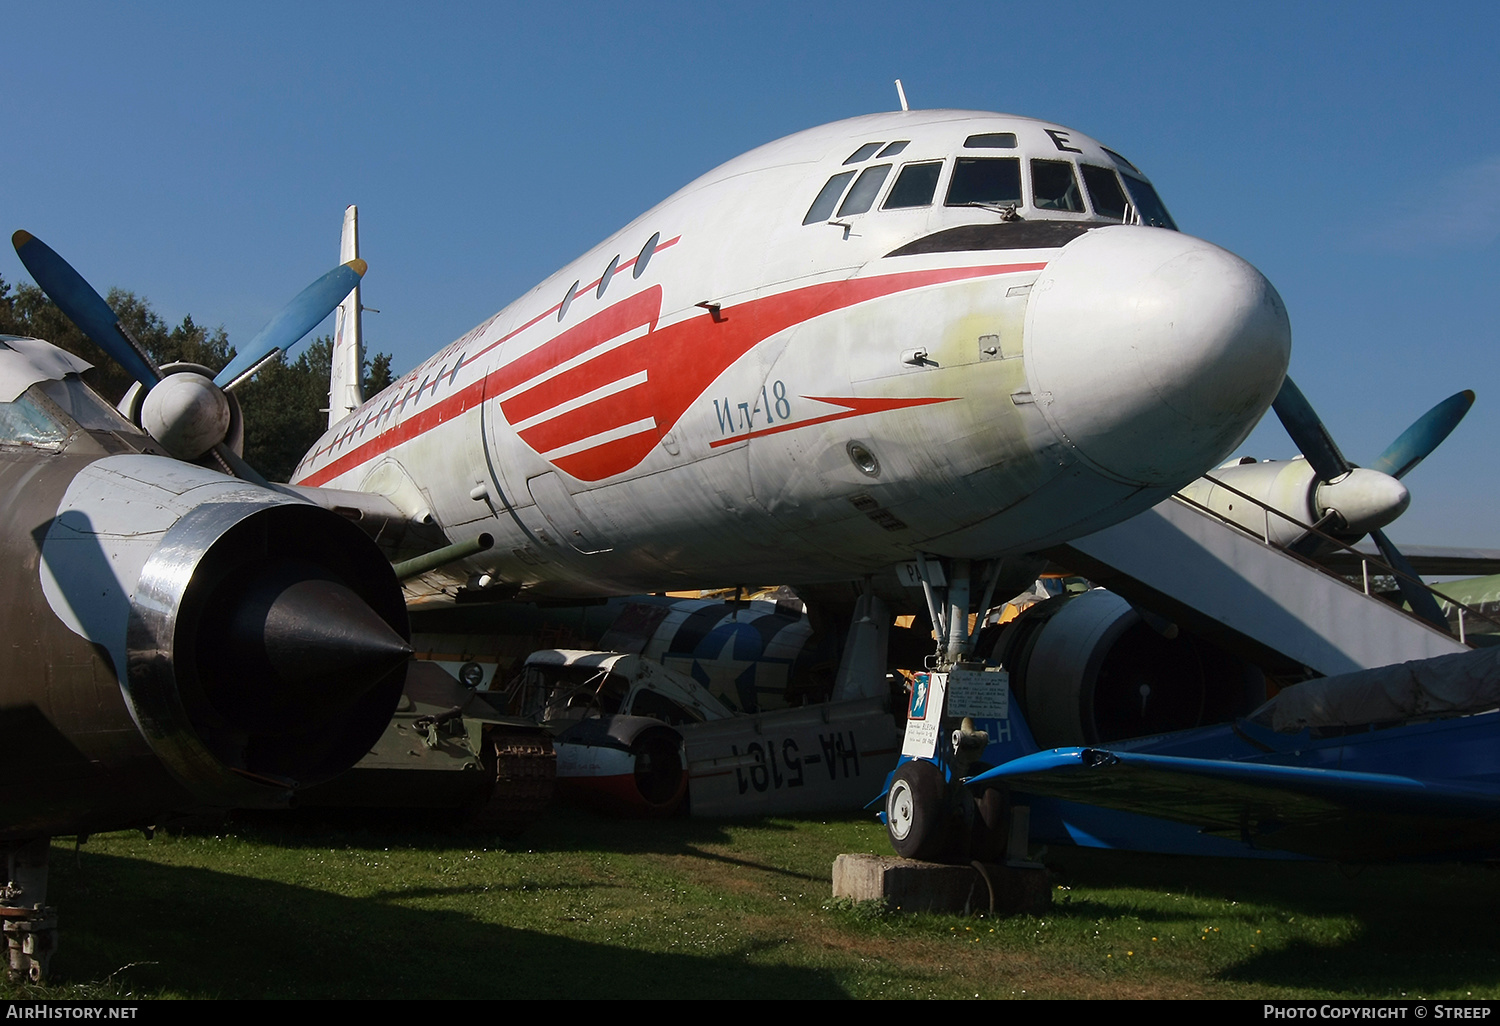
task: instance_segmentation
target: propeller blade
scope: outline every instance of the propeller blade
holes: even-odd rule
[[[133,338],[107,303],[70,264],[44,243],[23,229],[13,233],[13,245],[22,262],[38,285],[67,317],[139,382],[149,388],[161,380],[160,372],[138,341]]]
[[[275,349],[287,350],[320,323],[356,287],[367,268],[366,261],[355,259],[342,264],[313,282],[280,311],[264,329],[241,350],[231,362],[218,373],[214,380],[222,388],[226,388],[246,372],[251,370]]]
[[[1420,582],[1420,578],[1410,564],[1383,532],[1377,529],[1370,532],[1370,536],[1375,542],[1386,562],[1397,571],[1396,582],[1408,606],[1413,612],[1445,632],[1449,632],[1449,626],[1436,599]]]
[[[1288,375],[1273,402],[1273,409],[1292,439],[1322,481],[1330,481],[1349,471],[1351,466],[1301,391]]]
[[[1470,409],[1475,399],[1473,390],[1464,390],[1437,404],[1409,427],[1388,447],[1372,465],[1372,469],[1378,470],[1399,479],[1412,470],[1450,434]]]

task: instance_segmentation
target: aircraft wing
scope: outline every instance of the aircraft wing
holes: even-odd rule
[[[971,779],[970,787],[1003,783],[1014,790],[1186,823],[1199,827],[1204,833],[1241,838],[1253,846],[1348,862],[1465,853],[1500,847],[1500,795],[1476,787],[1401,776],[1246,762],[1166,756],[1092,748],[1062,748],[1019,758]]]
[[[1426,576],[1480,576],[1500,573],[1500,549],[1470,549],[1436,546],[1416,546],[1402,545],[1401,551],[1417,573]],[[1319,562],[1338,573],[1359,574],[1361,561],[1349,551],[1339,550],[1318,558]],[[1353,546],[1358,552],[1376,559],[1384,559],[1375,545],[1367,540]]]

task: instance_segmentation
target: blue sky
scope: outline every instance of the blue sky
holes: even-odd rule
[[[1293,373],[1351,459],[1367,462],[1428,406],[1466,386],[1480,393],[1476,408],[1446,445],[1409,477],[1414,507],[1390,532],[1398,541],[1500,547],[1500,487],[1485,439],[1500,437],[1494,308],[1500,275],[1499,7],[1490,4],[814,3],[384,4],[31,4],[6,6],[8,58],[0,95],[8,129],[0,182],[4,230],[25,227],[59,250],[102,290],[118,284],[146,297],[172,322],[187,313],[244,341],[300,288],[337,261],[337,231],[345,204],[359,203],[366,276],[367,340],[403,370],[500,308],[564,262],[704,171],[755,145],[816,124],[897,106],[892,79],[903,78],[912,106],[993,109],[1055,120],[1098,138],[1146,170],[1183,228],[1240,254],[1262,269],[1286,298],[1294,330]],[[1293,453],[1278,425],[1260,427],[1245,450],[1261,457]],[[13,283],[26,275],[9,246],[0,251],[0,276]]]

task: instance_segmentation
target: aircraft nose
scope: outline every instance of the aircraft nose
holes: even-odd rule
[[[1242,441],[1269,406],[1285,376],[1290,354],[1290,328],[1283,301],[1265,277],[1245,260],[1202,240],[1160,228],[1117,226],[1093,230],[1066,245],[1037,279],[1026,311],[1025,344],[1027,374],[1034,397],[1053,429],[1101,472],[1134,485],[1179,487],[1222,459]]]

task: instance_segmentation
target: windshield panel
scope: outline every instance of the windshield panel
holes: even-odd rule
[[[888,164],[870,166],[862,172],[839,209],[837,216],[842,217],[848,215],[864,213],[870,209],[892,166]]]
[[[1111,169],[1086,164],[1081,166],[1084,182],[1095,213],[1100,216],[1106,217],[1119,221],[1123,220],[1128,203],[1117,176]]]
[[[942,161],[907,164],[899,174],[882,208],[887,210],[928,206],[932,203],[942,166]]]
[[[846,185],[854,177],[855,171],[848,171],[834,175],[819,192],[803,220],[803,225],[826,221],[832,216],[834,208]]]
[[[979,158],[959,157],[956,161],[945,204],[949,206],[962,206],[976,204],[1019,204],[1022,199],[1020,163],[1018,158]]]
[[[859,163],[867,159],[883,146],[883,142],[871,142],[862,145],[843,162],[846,165],[855,163]]]
[[[12,402],[0,404],[0,444],[59,449],[68,437],[68,430],[48,412],[23,393]]]
[[[1177,230],[1177,226],[1151,185],[1130,175],[1124,175],[1125,184],[1138,213],[1139,224]]]
[[[1037,209],[1076,212],[1084,212],[1083,201],[1071,161],[1031,160],[1033,203]]]

